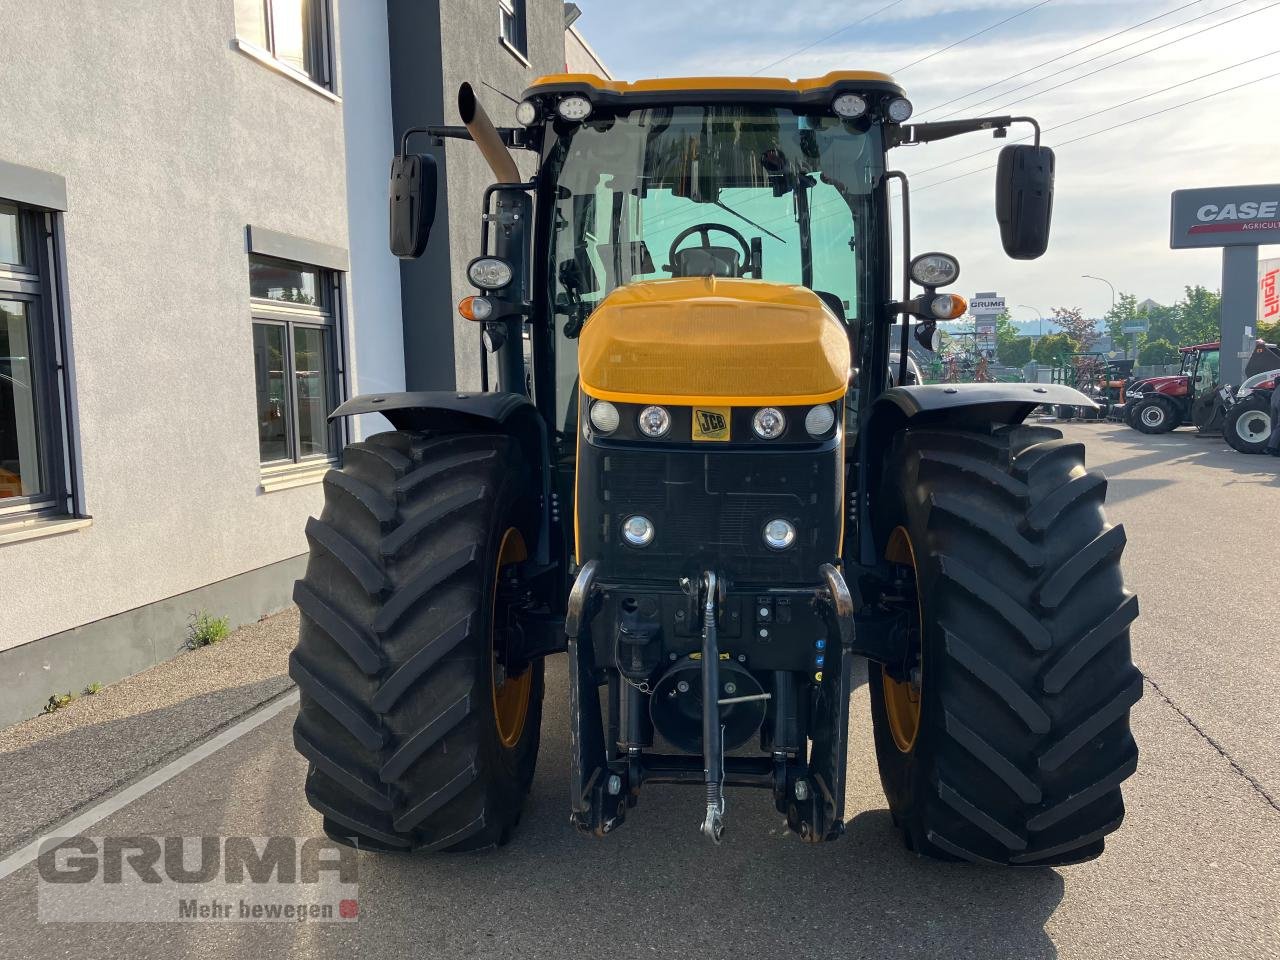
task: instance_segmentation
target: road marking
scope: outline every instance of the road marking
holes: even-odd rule
[[[57,825],[0,862],[0,881],[34,861],[39,856],[41,845],[51,837],[65,837],[81,835],[89,827],[117,812],[226,746],[265,723],[299,700],[299,694],[296,688],[137,782],[67,821]]]

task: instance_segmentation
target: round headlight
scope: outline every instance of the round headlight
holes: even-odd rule
[[[505,287],[511,282],[513,275],[511,266],[501,259],[490,257],[482,257],[471,261],[468,267],[468,274],[471,281],[475,286],[487,290],[493,290]]]
[[[763,530],[763,538],[766,545],[772,550],[785,550],[794,543],[796,536],[795,526],[785,519],[773,519],[766,523]]]
[[[653,539],[655,530],[653,524],[648,518],[638,515],[627,518],[622,525],[622,536],[631,546],[641,547],[648,545]]]
[[[518,104],[515,113],[517,122],[524,126],[531,126],[538,121],[539,111],[537,105],[533,102],[528,100],[524,100]]]
[[[851,93],[846,93],[836,97],[832,103],[832,108],[835,113],[842,118],[851,119],[859,117],[867,112],[867,102],[862,96]]]
[[[955,282],[958,278],[960,268],[957,260],[950,255],[939,253],[927,253],[916,257],[911,261],[910,270],[911,279],[920,286],[931,288],[949,285]]]
[[[590,408],[589,417],[591,423],[601,434],[609,434],[616,430],[620,422],[620,416],[618,410],[612,403],[602,400],[598,400],[593,402]]]
[[[805,418],[805,429],[812,437],[819,437],[827,433],[835,423],[835,414],[830,404],[821,404],[810,409]]]
[[[592,104],[586,97],[574,95],[563,98],[557,105],[557,111],[562,118],[571,121],[581,121],[589,117],[592,111]]]
[[[670,428],[671,420],[668,411],[663,407],[654,405],[644,408],[638,416],[638,425],[641,432],[651,438],[659,438],[667,434]]]
[[[753,430],[758,437],[767,440],[775,439],[782,435],[785,430],[786,422],[784,414],[776,408],[768,407],[758,410],[755,414],[752,421]]]
[[[889,101],[886,111],[889,119],[893,122],[898,123],[902,123],[909,119],[913,111],[913,107],[910,101],[905,98],[899,97]]]

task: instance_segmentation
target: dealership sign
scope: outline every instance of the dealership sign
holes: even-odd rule
[[[1005,298],[1000,296],[993,292],[976,293],[970,301],[969,308],[970,312],[975,318],[987,316],[994,317],[1006,311]]]
[[[1273,324],[1280,319],[1280,258],[1260,261],[1258,270],[1259,280],[1258,313],[1257,317],[1259,324]]]
[[[1172,193],[1171,237],[1171,248],[1213,247],[1280,243],[1280,184],[1179,190]]]

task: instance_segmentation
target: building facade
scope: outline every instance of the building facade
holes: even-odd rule
[[[33,715],[51,694],[118,679],[181,651],[190,615],[203,611],[242,624],[286,606],[305,555],[304,523],[322,504],[320,480],[348,440],[379,423],[328,424],[327,411],[355,393],[470,385],[479,368],[477,340],[453,320],[468,261],[478,247],[479,200],[489,175],[469,143],[443,147],[441,202],[428,258],[403,265],[387,251],[387,170],[398,130],[410,124],[458,122],[452,93],[463,79],[477,85],[497,123],[509,122],[510,105],[489,87],[515,95],[537,74],[562,70],[566,60],[565,6],[557,0],[194,0],[93,5],[53,0],[5,20],[9,43],[41,54],[0,60],[0,88],[7,91],[0,143],[0,723]]]

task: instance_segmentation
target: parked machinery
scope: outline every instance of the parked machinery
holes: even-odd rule
[[[1082,446],[1022,422],[1041,403],[1090,404],[1069,386],[1011,383],[907,385],[907,351],[886,387],[895,325],[919,319],[917,338],[936,349],[936,322],[963,314],[964,299],[938,290],[956,281],[960,265],[946,253],[910,254],[907,177],[887,168],[893,148],[1031,122],[1035,143],[1004,146],[998,161],[996,211],[1008,255],[1036,258],[1047,248],[1055,160],[1031,120],[1007,116],[911,125],[904,91],[886,74],[846,71],[815,79],[703,78],[622,83],[569,74],[536,80],[516,110],[521,127],[495,129],[466,85],[458,100],[465,128],[428,127],[423,134],[475,140],[498,179],[485,193],[483,246],[467,271],[478,292],[459,305],[497,361],[497,383],[482,390],[368,395],[344,403],[333,416],[383,413],[396,429],[350,445],[325,482],[325,509],[307,525],[311,560],[295,594],[303,621],[290,669],[302,695],[294,742],[310,764],[305,793],[332,837],[370,849],[458,849],[506,842],[518,822],[538,751],[546,656],[567,651],[571,822],[600,837],[618,829],[648,784],[696,784],[703,794],[688,820],[717,842],[726,824],[726,787],[761,787],[800,838],[831,841],[842,834],[853,661],[867,658],[877,760],[893,819],[920,854],[991,864],[1057,865],[1096,857],[1124,814],[1119,785],[1137,766],[1127,716],[1144,683],[1130,660],[1129,627],[1138,610],[1120,575],[1124,531],[1103,518],[1104,478],[1084,471]],[[392,163],[392,248],[404,257],[423,253],[434,205],[434,160],[402,150]],[[902,286],[891,277],[890,184],[901,193]],[[508,148],[530,151],[539,163],[531,179],[521,177]]]
[[[1218,387],[1220,343],[1211,342],[1181,348],[1182,366],[1178,374],[1145,378],[1137,381],[1127,389],[1124,411],[1125,422],[1144,433],[1157,434],[1169,432],[1183,425],[1194,424],[1202,433],[1215,432],[1223,428],[1223,404]],[[1280,364],[1280,350],[1258,339],[1255,349],[1246,366],[1246,376],[1252,375]]]

